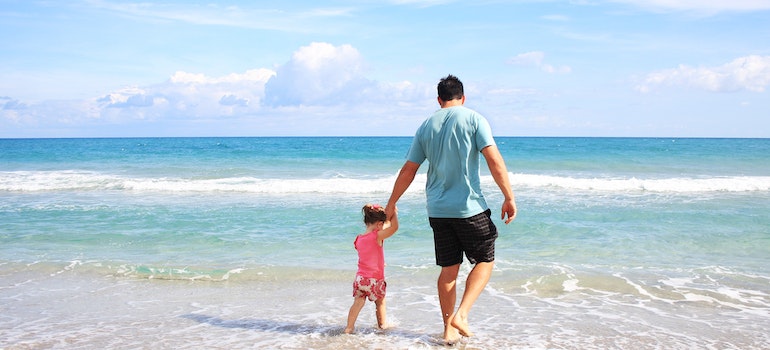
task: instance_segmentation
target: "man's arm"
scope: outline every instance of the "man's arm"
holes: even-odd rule
[[[511,187],[507,169],[503,158],[496,145],[492,145],[486,147],[481,151],[485,158],[491,174],[505,198],[502,206],[501,219],[504,219],[506,224],[508,224],[513,221],[517,213],[514,195]]]
[[[409,161],[406,161],[400,171],[394,184],[392,192],[385,209],[387,218],[390,219],[397,210],[396,203],[412,183],[421,164]]]

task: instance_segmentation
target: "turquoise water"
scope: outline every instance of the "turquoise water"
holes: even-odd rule
[[[0,324],[0,347],[49,344],[65,330],[77,330],[83,348],[106,344],[98,333],[67,317],[41,316],[50,304],[22,308],[47,290],[49,300],[70,285],[72,290],[100,290],[127,285],[126,291],[111,294],[102,301],[114,309],[140,303],[134,286],[159,290],[184,304],[169,310],[171,327],[211,327],[198,344],[212,344],[232,321],[243,334],[224,343],[223,347],[242,345],[243,339],[273,347],[300,348],[316,347],[347,348],[385,341],[396,348],[431,347],[440,322],[436,301],[431,231],[424,213],[425,166],[399,204],[401,230],[386,243],[389,309],[400,325],[391,333],[364,332],[358,339],[335,336],[349,305],[349,283],[357,260],[351,241],[363,228],[359,209],[366,202],[385,202],[412,138],[297,138],[3,139],[0,145],[0,276],[6,283],[0,294],[7,316]],[[572,138],[497,138],[517,197],[519,216],[510,226],[498,222],[497,266],[490,285],[473,312],[481,335],[466,345],[471,348],[628,348],[627,344],[639,344],[639,348],[760,348],[769,346],[770,312],[770,139]],[[274,310],[262,304],[260,314],[269,323],[247,322],[258,299],[281,305],[291,294],[286,287],[300,283],[320,284],[329,290],[323,305],[297,303]],[[499,215],[500,196],[486,170],[482,180],[493,213]],[[208,288],[227,289],[224,299],[205,297],[210,306],[202,309],[195,295]],[[121,323],[110,311],[94,312],[107,323]],[[66,297],[85,301],[87,293],[67,292]],[[146,312],[133,306],[121,311],[121,315]],[[40,317],[57,326],[39,326]],[[284,337],[270,338],[278,330]]]

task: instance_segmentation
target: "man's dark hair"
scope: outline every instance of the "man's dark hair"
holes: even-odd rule
[[[438,84],[437,88],[438,92],[438,96],[441,100],[446,101],[457,99],[461,99],[464,95],[464,90],[462,82],[455,76],[450,74],[444,78],[442,78]]]

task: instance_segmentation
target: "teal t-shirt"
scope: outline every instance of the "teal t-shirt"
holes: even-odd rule
[[[489,124],[483,116],[472,110],[463,106],[457,106],[439,109],[418,128],[407,156],[407,160],[421,165],[427,158],[429,164],[427,175],[426,192],[428,216],[436,218],[467,218],[485,211],[488,207],[481,191],[479,166],[482,148],[495,144]]]

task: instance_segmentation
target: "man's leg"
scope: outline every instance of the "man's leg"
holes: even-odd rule
[[[451,324],[451,322],[456,302],[456,282],[460,266],[460,264],[456,264],[448,267],[442,267],[437,283],[439,300],[441,308],[442,316],[445,328],[444,333],[444,340],[451,343],[455,341],[459,338],[457,331]]]
[[[468,328],[468,314],[473,305],[487,284],[490,278],[494,266],[494,262],[480,262],[475,265],[468,276],[462,300],[457,311],[452,317],[449,324],[456,329],[462,335],[468,337],[474,336]]]

